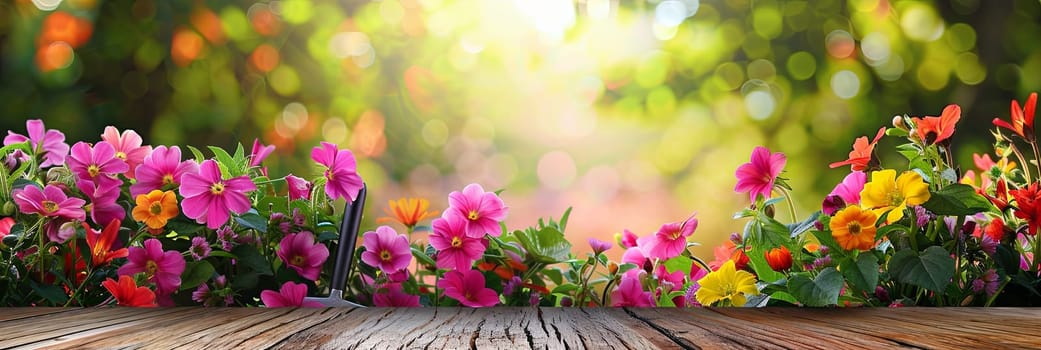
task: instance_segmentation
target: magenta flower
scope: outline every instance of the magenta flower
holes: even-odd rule
[[[259,139],[255,139],[253,145],[250,158],[250,166],[253,167],[259,166],[274,150],[276,146],[270,145],[266,146],[260,143]]]
[[[245,193],[256,190],[256,186],[247,175],[224,180],[216,162],[212,160],[206,160],[200,166],[199,174],[185,173],[181,179],[182,183],[179,190],[184,199],[181,203],[184,214],[200,223],[206,223],[208,228],[217,229],[226,223],[230,217],[230,212],[241,214],[249,210],[252,206]]]
[[[286,282],[280,287],[280,291],[276,292],[271,290],[265,290],[261,292],[261,299],[265,306],[269,308],[290,307],[314,307],[319,308],[324,305],[315,301],[304,301],[307,294],[307,285],[303,284],[299,284],[292,282]]]
[[[322,142],[320,147],[313,147],[311,154],[311,158],[318,163],[326,167],[324,174],[326,180],[325,191],[330,199],[348,198],[353,202],[363,185],[362,179],[357,172],[357,164],[353,153],[349,150],[339,150],[336,145],[326,142]]]
[[[157,294],[169,294],[175,292],[181,283],[181,277],[186,265],[185,260],[178,251],[172,250],[164,252],[160,241],[156,239],[149,239],[144,242],[144,247],[130,247],[127,263],[118,269],[118,275],[131,275],[144,272],[149,280],[155,283],[157,287]]]
[[[65,160],[70,148],[65,142],[65,135],[59,131],[55,130],[46,130],[43,121],[38,119],[26,120],[26,128],[29,136],[28,137],[8,131],[8,135],[4,139],[3,143],[5,146],[21,142],[29,141],[34,153],[41,155],[44,161],[40,164],[41,168],[64,164]]]
[[[378,307],[420,307],[419,296],[405,293],[400,283],[388,283],[379,288],[373,296],[373,304]]]
[[[289,267],[295,271],[302,277],[311,280],[317,280],[321,271],[322,265],[328,257],[329,252],[327,247],[314,241],[313,233],[304,231],[299,233],[286,235],[279,243],[278,257]]]
[[[192,237],[191,246],[189,251],[194,260],[198,261],[208,257],[212,250],[210,246],[205,237],[200,236]]]
[[[643,250],[637,246],[629,248],[624,252],[620,262],[625,263],[634,264],[641,268],[644,266],[648,259],[644,254]]]
[[[861,171],[854,171],[847,175],[840,184],[835,187],[829,195],[835,195],[840,197],[847,205],[858,204],[860,203],[860,194],[864,187],[867,178],[865,173]]]
[[[627,229],[624,229],[622,234],[619,240],[619,244],[626,249],[631,248],[637,246],[637,241],[639,237],[631,231]]]
[[[486,233],[496,237],[501,235],[499,222],[505,219],[508,209],[500,198],[494,192],[487,192],[478,184],[470,184],[465,187],[462,192],[454,191],[449,195],[449,202],[450,206],[445,212],[445,216],[456,215],[466,220],[466,234],[471,237],[483,237]]]
[[[101,177],[97,183],[87,179],[81,179],[76,182],[77,188],[87,196],[90,201],[90,215],[91,219],[95,224],[103,226],[108,224],[112,220],[124,220],[126,215],[126,210],[117,203],[120,192],[119,188],[122,184],[122,180],[109,178]]]
[[[115,157],[125,161],[129,167],[125,174],[129,178],[134,179],[137,166],[143,162],[144,158],[148,156],[152,151],[152,146],[142,146],[143,140],[134,130],[124,130],[121,136],[115,127],[107,126],[101,136],[103,141],[112,145],[115,150]]]
[[[437,250],[437,267],[441,268],[461,270],[469,270],[475,260],[480,259],[486,248],[481,239],[466,235],[466,219],[453,215],[445,215],[432,222],[432,232],[429,236],[429,244]]]
[[[629,270],[631,271],[623,275],[619,284],[611,293],[611,305],[615,307],[654,307],[654,301],[650,292],[644,291],[640,281],[640,276],[644,273],[640,270]]]
[[[763,195],[764,198],[770,198],[775,181],[777,177],[783,169],[786,163],[786,156],[780,152],[771,154],[770,150],[764,147],[760,146],[754,149],[751,155],[751,161],[742,165],[737,169],[736,174],[738,181],[735,187],[735,192],[748,192],[750,197],[751,202],[755,203],[757,195]]]
[[[44,224],[42,230],[44,231],[50,242],[60,243],[64,243],[76,234],[77,222],[65,218],[59,217],[48,221]]]
[[[442,279],[438,281],[437,287],[444,290],[444,295],[458,301],[462,304],[469,307],[489,307],[499,304],[499,296],[494,290],[485,287],[485,276],[476,270],[454,270],[446,273]]]
[[[602,241],[594,238],[589,238],[588,241],[590,246],[595,254],[600,254],[610,249],[614,246],[609,242]]]
[[[182,175],[190,173],[199,173],[199,165],[193,160],[181,161],[181,152],[178,146],[172,146],[168,148],[164,146],[157,146],[143,161],[136,169],[136,183],[130,186],[130,192],[133,197],[151,192],[153,190],[168,190],[181,185]]]
[[[12,191],[12,196],[21,213],[28,214],[39,214],[46,217],[58,217],[81,221],[85,220],[85,214],[83,207],[86,202],[78,198],[70,198],[58,187],[51,185],[46,185],[42,191],[39,187],[29,185],[22,188]]]
[[[299,199],[310,200],[310,193],[313,185],[308,181],[302,178],[290,174],[285,177],[288,187],[288,193],[290,201]]]
[[[411,250],[408,240],[405,235],[400,235],[392,228],[388,226],[379,226],[375,232],[371,231],[367,232],[363,235],[363,245],[366,249],[361,255],[361,260],[367,264],[378,268],[388,274],[405,269],[411,261]]]
[[[99,180],[99,177],[110,178],[128,171],[129,167],[125,161],[115,157],[115,148],[106,142],[100,142],[92,147],[88,144],[83,142],[77,142],[71,149],[71,154],[67,160],[68,166],[71,171],[76,174],[79,179],[87,179],[97,182],[106,180]]]
[[[682,222],[664,224],[655,234],[638,240],[638,244],[648,258],[668,259],[679,255],[686,249],[687,243],[687,239],[696,229],[698,225],[698,221],[692,214],[686,221]]]

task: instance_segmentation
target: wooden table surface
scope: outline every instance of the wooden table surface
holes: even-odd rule
[[[1041,348],[1041,309],[1009,308],[886,308],[868,309],[730,308],[681,309],[545,308],[424,308],[404,309],[382,308],[271,309],[255,308],[169,308],[147,309],[110,307],[77,309],[45,308],[0,308],[0,348],[104,349],[143,348],[168,349],[276,348],[297,349],[327,348],[332,349],[412,348],[433,349],[640,349],[789,348],[808,349],[871,348],[955,348],[960,349]]]

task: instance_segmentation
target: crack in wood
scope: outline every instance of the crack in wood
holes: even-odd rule
[[[679,346],[686,350],[700,350],[700,347],[682,338],[678,337],[671,331],[654,323],[647,319],[638,315],[629,308],[623,308],[626,314],[642,322],[660,333],[674,342]]]

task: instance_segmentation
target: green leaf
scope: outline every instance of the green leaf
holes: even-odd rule
[[[562,270],[555,268],[549,268],[541,271],[542,274],[550,279],[554,284],[559,285],[563,284],[564,280]]]
[[[519,239],[522,245],[535,260],[542,263],[550,264],[562,262],[569,258],[571,247],[571,243],[567,241],[562,232],[554,227],[545,227],[537,231],[530,229],[526,231],[515,231],[514,235]]]
[[[831,232],[821,231],[817,231],[815,230],[811,232],[817,239],[820,244],[829,247],[829,254],[835,255],[836,258],[840,258],[845,256],[845,252],[837,242],[832,235]]]
[[[877,257],[870,253],[863,253],[858,256],[856,261],[849,259],[843,259],[840,265],[842,274],[852,286],[858,290],[873,293],[878,283],[879,275],[879,266]]]
[[[428,255],[422,251],[417,248],[413,246],[411,247],[411,251],[414,257],[416,257],[417,261],[422,264],[429,266],[436,266],[436,262]]]
[[[241,245],[234,248],[231,253],[238,257],[237,266],[241,269],[245,269],[253,271],[260,275],[273,275],[270,263],[268,261],[253,245]]]
[[[560,222],[558,223],[560,231],[565,231],[569,218],[570,214],[572,210],[572,207],[568,207],[563,214],[560,219]]]
[[[184,291],[182,290],[194,289],[211,278],[215,273],[215,268],[208,262],[204,260],[200,261],[195,261],[187,262],[184,271],[181,276],[182,283],[179,290]]]
[[[219,250],[214,250],[212,251],[211,251],[208,257],[218,257],[232,259],[237,259],[239,258],[235,255],[231,253],[225,251]]]
[[[839,294],[843,284],[843,279],[840,273],[834,268],[828,267],[823,270],[812,280],[805,274],[798,274],[791,277],[788,284],[790,294],[797,300],[806,306],[819,307],[833,305],[837,304]]]
[[[195,159],[197,163],[201,163],[205,160],[208,159],[202,155],[204,154],[197,148],[189,145],[185,146],[189,149],[195,158]]]
[[[925,208],[937,215],[971,215],[988,210],[991,206],[989,202],[983,197],[978,194],[971,186],[963,184],[951,184],[936,192],[932,192],[929,200],[922,205]]]
[[[53,304],[56,305],[63,305],[68,301],[68,297],[65,292],[64,289],[56,285],[41,285],[34,281],[30,280],[30,286],[34,292]]]
[[[218,162],[230,167],[235,164],[234,159],[228,152],[221,148],[216,146],[208,146],[209,150],[213,153],[215,158]]]
[[[23,178],[16,178],[12,183],[11,189],[12,191],[23,188],[27,186],[34,186],[42,188],[39,184],[34,181]]]
[[[255,230],[261,233],[267,233],[267,219],[266,219],[258,214],[255,209],[250,209],[249,211],[241,215],[234,217],[235,222],[244,227]]]
[[[191,223],[176,220],[167,222],[166,229],[176,232],[180,235],[185,236],[191,235],[197,233],[205,228],[205,225],[201,225],[196,223]]]
[[[790,233],[790,237],[794,238],[803,233],[813,228],[819,217],[822,211],[817,211],[812,214],[806,219],[800,222],[786,225]]]
[[[665,261],[665,268],[668,273],[672,273],[676,271],[683,271],[685,276],[689,275],[693,264],[693,260],[687,257],[680,255]]]
[[[899,281],[917,286],[936,292],[943,292],[955,273],[955,261],[944,248],[937,246],[932,246],[920,253],[909,250],[901,250],[894,254],[888,264],[890,274]]]
[[[580,289],[580,286],[579,286],[575,284],[567,283],[568,284],[563,284],[558,286],[551,291],[551,293],[556,294],[566,294],[573,291]]]
[[[790,241],[791,233],[788,227],[775,219],[761,213],[757,217],[755,223],[761,225],[762,232],[760,245],[765,245],[765,247],[778,247]]]
[[[339,239],[339,235],[338,232],[326,230],[322,231],[319,231],[317,238],[316,237],[317,242],[322,243],[331,241]]]

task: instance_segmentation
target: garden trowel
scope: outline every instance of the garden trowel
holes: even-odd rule
[[[334,266],[329,297],[308,297],[304,300],[317,302],[327,307],[364,307],[358,304],[343,299],[343,290],[346,286],[348,276],[352,269],[356,245],[366,199],[366,187],[364,183],[355,200],[347,204],[344,209],[344,216],[340,225],[339,240]]]

